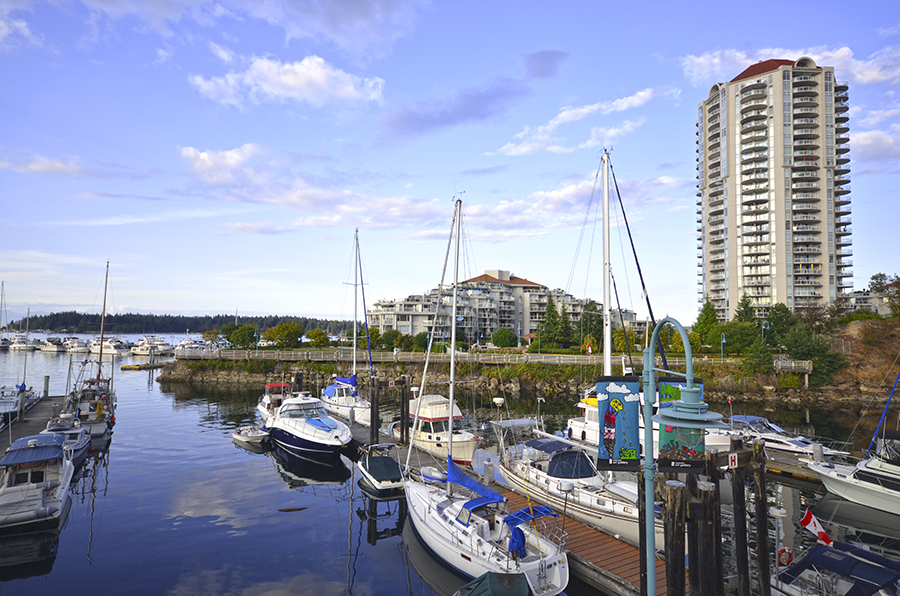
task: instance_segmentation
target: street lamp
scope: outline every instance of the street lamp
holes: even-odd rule
[[[644,461],[645,505],[647,514],[645,518],[645,530],[647,554],[645,575],[647,580],[647,594],[655,594],[656,586],[656,571],[655,558],[650,554],[655,547],[654,498],[655,466],[653,452],[653,422],[658,422],[661,431],[664,425],[684,428],[687,433],[696,434],[702,433],[705,428],[729,428],[721,422],[722,415],[714,412],[707,412],[708,405],[700,399],[700,388],[694,386],[692,350],[687,334],[682,325],[670,317],[666,317],[657,323],[647,347],[643,349],[644,369],[643,376],[644,416]],[[681,388],[681,399],[673,403],[668,407],[660,409],[658,414],[651,415],[657,391],[654,366],[655,348],[660,330],[667,322],[672,324],[680,334],[683,343],[686,362],[685,386]],[[672,371],[659,370],[672,375]],[[725,342],[724,333],[721,341]]]
[[[765,333],[766,329],[769,329],[769,324],[767,320],[763,320],[761,326],[761,340],[764,344],[765,342]]]
[[[726,341],[725,334],[721,332],[720,351],[720,362],[724,362],[724,343],[728,343]]]
[[[256,355],[258,358],[259,340],[259,331],[258,326],[255,330],[256,346]]]

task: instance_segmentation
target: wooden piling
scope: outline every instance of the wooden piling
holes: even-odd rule
[[[685,596],[685,568],[684,564],[685,550],[685,484],[676,480],[668,480],[666,484],[665,546],[666,560],[666,572],[667,594],[674,596]]]
[[[700,577],[700,589],[699,594],[712,596],[718,593],[716,584],[720,583],[716,577],[715,570],[716,551],[715,536],[715,529],[713,525],[715,504],[715,486],[709,481],[698,481],[698,487],[702,509],[702,516],[698,521],[698,560],[701,568]]]
[[[718,465],[718,451],[714,449],[706,452],[706,475],[714,488],[714,493],[711,524],[713,532],[715,563],[714,567],[716,579],[716,589],[715,596],[724,596],[724,558],[722,550],[721,511],[721,490],[720,485],[721,477]]]
[[[761,596],[771,596],[770,556],[768,540],[768,509],[766,485],[766,456],[764,442],[756,439],[753,443],[754,464],[756,528],[757,532],[757,559]]]
[[[648,578],[647,574],[648,548],[646,537],[646,532],[642,531],[639,534],[640,583],[640,596],[648,596]],[[647,518],[645,492],[646,494],[644,472],[642,468],[637,472],[639,528],[646,528]]]

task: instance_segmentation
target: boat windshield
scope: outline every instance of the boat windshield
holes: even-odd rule
[[[311,404],[290,404],[285,406],[281,412],[281,415],[286,418],[323,418],[327,417],[324,407],[320,404]]]
[[[443,432],[447,431],[448,427],[448,420],[436,420],[432,422],[432,432],[436,433]],[[454,419],[453,424],[453,431],[460,431],[464,430],[463,423],[462,419]]]

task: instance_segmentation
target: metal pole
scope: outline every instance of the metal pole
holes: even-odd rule
[[[612,350],[612,335],[610,314],[611,290],[610,252],[609,193],[609,153],[605,150],[602,155],[601,161],[602,165],[601,179],[602,189],[603,233],[603,339],[604,346],[603,353],[604,376],[610,376],[612,372],[611,358]]]

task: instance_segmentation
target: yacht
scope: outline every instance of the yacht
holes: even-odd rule
[[[10,351],[35,351],[38,347],[36,343],[25,335],[16,335],[11,339],[8,349]]]
[[[87,342],[77,337],[68,337],[63,340],[63,345],[65,346],[68,353],[89,353],[89,348]]]
[[[431,394],[409,401],[411,439],[415,446],[443,460],[447,458],[450,439],[450,418],[449,414],[450,400],[444,396]],[[463,429],[463,415],[454,402],[453,407],[452,439],[453,447],[453,460],[459,464],[470,465],[475,451],[482,440],[472,433]],[[393,422],[389,429],[395,438],[400,438],[399,422]],[[419,411],[417,424],[415,415]]]
[[[131,353],[134,355],[147,356],[154,355],[158,356],[167,355],[171,355],[175,353],[175,347],[160,337],[153,335],[141,337],[136,345],[131,347]]]
[[[328,416],[320,400],[309,395],[282,398],[280,406],[275,407],[275,400],[272,401],[272,410],[267,412],[263,428],[268,431],[275,444],[296,455],[311,457],[330,458],[338,455],[340,449],[347,445],[352,439],[351,432],[346,425]]]
[[[730,429],[714,429],[710,431],[708,436],[717,437],[728,437],[736,435],[748,440],[760,439],[764,441],[766,450],[796,457],[813,458],[817,446],[821,446],[824,457],[844,457],[850,454],[845,451],[840,451],[823,445],[806,437],[788,431],[769,421],[764,417],[748,415],[732,415],[729,419]]]
[[[326,410],[358,424],[365,426],[370,426],[371,406],[370,402],[359,396],[357,389],[357,375],[353,374],[350,378],[334,377],[334,382],[322,390],[321,399]]]
[[[812,595],[845,596],[900,596],[900,562],[878,555],[856,545],[835,541],[829,546],[818,544],[812,547],[800,560],[771,578],[771,594],[778,596],[805,596]]]
[[[0,533],[17,533],[57,529],[71,504],[69,491],[74,472],[71,450],[65,447],[65,437],[57,434],[27,436],[14,441],[0,461]]]
[[[831,462],[807,461],[807,466],[817,474],[829,492],[847,500],[889,513],[897,513],[900,509],[900,431],[891,431],[885,430],[878,438],[875,453],[860,461],[855,466],[835,464]]]
[[[128,347],[122,340],[115,338],[108,338],[104,339],[96,338],[89,343],[89,350],[91,354],[101,354],[101,344],[102,346],[102,355],[122,355],[130,353],[130,349]]]
[[[50,337],[40,344],[39,348],[41,352],[48,353],[65,353],[67,350],[61,339],[57,337]]]

